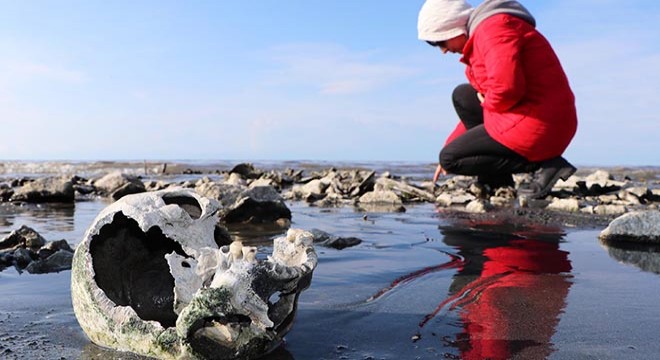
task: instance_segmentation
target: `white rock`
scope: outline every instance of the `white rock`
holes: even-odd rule
[[[394,191],[388,190],[382,190],[380,191],[374,191],[368,192],[363,195],[359,198],[359,203],[364,204],[382,204],[401,205],[402,201],[399,197]]]
[[[477,199],[472,201],[466,205],[465,210],[466,212],[473,213],[484,213],[491,209],[492,209],[492,205],[490,203],[486,201],[481,199]]]
[[[593,208],[593,213],[601,215],[618,215],[626,213],[627,210],[625,206],[621,205],[598,205]]]
[[[330,184],[322,179],[314,179],[305,184],[301,185],[294,185],[291,191],[296,198],[306,198],[310,196],[319,196],[324,194],[329,185]]]
[[[261,186],[276,186],[276,182],[272,179],[266,178],[258,178],[260,179],[256,179],[249,183],[249,188],[253,188]]]
[[[459,205],[466,204],[476,199],[474,195],[463,192],[452,193],[444,192],[437,197],[436,196],[435,202],[439,205],[447,207],[453,205]]]
[[[236,173],[230,173],[225,181],[225,184],[233,185],[242,187],[247,186],[247,182],[246,181],[240,174]]]
[[[579,200],[570,198],[566,199],[562,199],[556,198],[547,206],[547,209],[560,211],[571,212],[579,212]]]
[[[602,203],[603,204],[609,204],[615,201],[619,200],[618,196],[613,194],[609,194],[607,195],[602,195],[598,196],[598,201]]]
[[[612,240],[629,240],[634,241],[660,243],[660,211],[653,210],[651,211],[640,211],[628,213],[621,216],[612,221],[607,228],[602,231],[599,236],[601,239]]]

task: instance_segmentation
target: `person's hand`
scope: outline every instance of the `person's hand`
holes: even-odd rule
[[[433,183],[435,184],[440,176],[441,175],[445,175],[447,174],[446,170],[444,170],[440,164],[438,164],[433,177]]]
[[[482,103],[483,103],[485,99],[485,98],[484,94],[477,92],[477,96],[481,104]]]

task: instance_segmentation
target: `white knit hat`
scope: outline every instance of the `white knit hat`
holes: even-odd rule
[[[467,26],[468,19],[473,9],[471,5],[464,0],[426,0],[419,13],[418,22],[418,39],[426,41],[445,41],[460,35],[468,33]]]

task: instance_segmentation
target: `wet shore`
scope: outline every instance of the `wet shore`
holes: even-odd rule
[[[304,201],[287,200],[293,228],[319,229],[338,236],[362,238],[362,244],[341,250],[319,247],[319,263],[310,288],[301,295],[297,317],[284,345],[266,359],[404,359],[464,358],[573,359],[577,358],[634,359],[653,358],[660,350],[654,336],[660,310],[654,303],[660,292],[657,267],[647,265],[660,256],[654,247],[614,247],[600,243],[597,235],[614,216],[513,206],[475,214],[426,202],[405,204],[405,212],[371,211],[352,206],[314,206]],[[139,357],[98,348],[89,342],[79,328],[71,307],[69,271],[35,276],[9,268],[0,273],[0,352],[3,358],[90,359]],[[110,202],[105,199],[87,199],[68,206],[1,204],[0,215],[3,236],[22,225],[32,226],[48,240],[65,239],[75,246],[98,212]],[[658,172],[652,169],[608,169],[614,177],[657,186]],[[272,229],[257,230],[236,226],[232,231],[266,252],[271,251],[268,242],[275,234]],[[402,165],[386,169],[392,173],[422,183],[431,165]],[[171,175],[167,180],[176,181],[208,175],[190,167],[191,173]],[[281,169],[295,164],[272,164]],[[377,168],[381,165],[366,164],[365,169]]]

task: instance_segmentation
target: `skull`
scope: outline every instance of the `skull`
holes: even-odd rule
[[[258,357],[277,347],[291,327],[300,293],[308,287],[318,260],[312,244],[312,233],[291,228],[287,234],[274,240],[272,256],[257,260],[256,248],[242,245],[238,240],[229,245],[223,244],[217,228],[218,202],[186,189],[169,189],[160,191],[125,196],[102,211],[90,227],[75,252],[72,268],[72,299],[76,317],[88,337],[99,346],[161,358],[184,358],[241,359]]]

